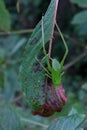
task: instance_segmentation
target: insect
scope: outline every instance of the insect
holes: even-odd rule
[[[45,75],[49,78],[51,79],[53,87],[54,86],[55,87],[59,87],[60,83],[61,85],[61,80],[64,73],[63,70],[63,66],[66,58],[68,54],[68,48],[64,38],[60,29],[57,24],[56,22],[55,24],[62,40],[65,47],[65,51],[66,50],[64,55],[60,63],[58,63],[60,62],[56,60],[58,59],[53,58],[55,59],[49,58],[49,56],[46,52],[44,38],[44,30],[43,19],[43,15],[42,17],[42,38],[43,48],[43,52],[45,56],[47,67],[46,69],[42,63],[40,63],[40,62],[36,57],[36,59],[44,70],[45,70],[46,74]],[[51,60],[51,65],[50,63]]]

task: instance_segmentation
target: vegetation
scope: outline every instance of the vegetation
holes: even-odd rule
[[[34,1],[30,0],[13,0],[15,1],[7,0],[0,0],[0,130],[62,130],[87,130],[87,123],[86,119],[87,109],[86,105],[87,105],[87,67],[87,44],[86,46],[87,38],[87,1],[77,0],[69,0],[65,1],[61,0],[60,1],[56,0],[38,0]],[[69,50],[68,54],[64,55],[65,51],[64,42],[64,38],[66,42]],[[57,30],[59,25],[61,32]],[[54,82],[55,78],[57,82],[57,86]],[[58,25],[56,29],[56,21]],[[60,72],[64,71],[64,74]],[[43,13],[43,18],[41,17]]]

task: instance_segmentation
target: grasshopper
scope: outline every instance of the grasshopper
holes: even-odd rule
[[[61,85],[61,80],[64,73],[63,70],[63,66],[66,58],[68,54],[68,47],[62,33],[58,25],[57,24],[56,22],[55,24],[57,29],[59,33],[65,47],[65,51],[66,50],[64,55],[60,63],[57,59],[53,58],[55,59],[49,58],[49,56],[46,52],[44,38],[44,30],[43,19],[43,15],[42,18],[42,38],[43,48],[43,52],[45,56],[47,66],[46,69],[42,63],[40,63],[40,62],[36,57],[36,59],[44,70],[45,70],[46,74],[45,75],[49,78],[51,79],[53,87],[54,86],[55,87],[59,87],[60,83]],[[50,61],[51,59],[51,63],[50,65]]]

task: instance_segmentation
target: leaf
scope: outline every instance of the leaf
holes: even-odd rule
[[[75,130],[85,130],[82,128],[78,128]]]
[[[80,35],[87,35],[87,23],[83,23],[85,24],[81,24],[75,27],[75,29],[79,36]]]
[[[87,82],[82,85],[82,89],[87,92]]]
[[[4,31],[9,31],[10,29],[11,22],[10,15],[7,9],[6,8],[3,0],[0,0],[0,29]]]
[[[22,64],[20,68],[20,78],[22,89],[24,93],[26,99],[29,106],[31,106],[31,108],[37,109],[38,106],[44,103],[45,99],[45,97],[43,91],[43,87],[42,87],[44,84],[45,77],[44,70],[41,70],[40,65],[37,64],[36,61],[35,57],[37,57],[42,47],[42,35],[41,31],[42,33],[41,26],[41,20],[37,25],[27,44],[25,48],[25,51],[23,60]],[[45,15],[43,19],[44,29],[45,45],[50,39],[51,34],[52,30],[52,27],[54,15],[55,8],[56,4],[56,0],[51,0],[51,2]]]
[[[78,126],[81,125],[85,119],[85,115],[81,114],[80,115],[78,114],[73,114],[75,115],[68,116],[61,118],[56,121],[51,125],[49,126],[47,130],[75,130],[80,127]],[[79,130],[80,130],[80,129],[79,128]]]
[[[52,62],[52,66],[55,71],[56,71],[60,70],[60,66],[59,62],[55,59],[53,59]]]
[[[14,53],[12,52],[13,50],[14,49],[18,46],[17,43],[22,40],[24,41],[25,38],[23,36],[23,39],[22,37],[20,41],[20,37],[17,35],[11,35],[7,37],[3,39],[4,38],[1,39],[0,37],[0,42],[2,42],[2,44],[0,44],[0,49],[2,47],[4,51],[4,53],[6,56],[10,54],[10,53]],[[5,43],[9,43],[9,47],[8,44]],[[19,49],[18,47],[17,50]],[[16,45],[17,45],[17,46],[16,47]],[[19,45],[19,47],[20,47],[20,46]],[[17,53],[17,52],[16,51],[16,53]]]
[[[18,50],[25,44],[26,40],[26,38],[22,38],[22,39],[18,41],[18,44],[17,42],[15,46],[10,53],[11,56],[15,54],[15,52],[16,54]]]
[[[78,93],[79,99],[83,101],[85,100],[86,103],[87,95],[87,83],[84,83],[81,87],[81,88]]]
[[[78,113],[76,109],[74,108],[72,108],[68,115],[71,116],[69,115],[77,114]]]
[[[6,102],[11,101],[14,99],[15,95],[15,93],[19,91],[20,89],[18,79],[17,73],[14,71],[16,70],[10,69],[6,70],[5,69],[4,76],[4,85],[3,94],[5,101],[8,101]]]
[[[81,7],[86,8],[87,6],[87,0],[69,0],[73,3],[76,4]]]
[[[0,130],[22,130],[21,124],[18,116],[15,111],[11,106],[3,105],[1,106],[0,107]]]
[[[87,11],[81,11],[81,12],[75,15],[72,21],[72,24],[82,24],[87,23]]]
[[[20,2],[26,5],[29,3],[31,3],[36,6],[39,6],[41,2],[41,0],[34,1],[30,0],[26,0],[25,2],[25,0],[21,0]]]

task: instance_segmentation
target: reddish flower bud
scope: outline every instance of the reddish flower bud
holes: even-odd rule
[[[50,85],[44,85],[43,87],[43,91],[45,94],[45,101],[43,105],[39,106],[38,110],[34,111],[32,111],[33,116],[34,115],[38,115],[46,117],[53,115],[55,112],[60,112],[62,109],[67,100],[66,95],[65,97],[65,92],[62,86],[62,84],[57,88],[56,89],[53,85],[52,87],[52,84],[48,84]]]

